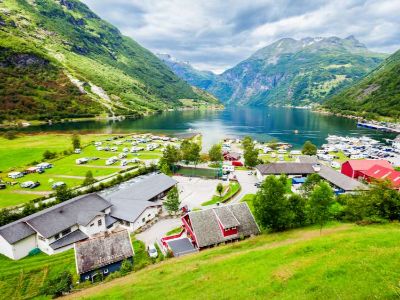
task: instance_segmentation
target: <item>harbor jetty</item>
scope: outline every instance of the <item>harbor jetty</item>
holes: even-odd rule
[[[400,125],[395,123],[375,122],[360,121],[358,122],[357,123],[357,127],[360,127],[372,129],[380,131],[387,132],[400,133]]]

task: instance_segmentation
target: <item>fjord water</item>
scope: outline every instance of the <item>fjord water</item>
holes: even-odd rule
[[[226,137],[240,137],[248,135],[259,141],[268,141],[274,139],[292,144],[296,148],[300,147],[305,141],[309,140],[318,145],[325,143],[325,138],[330,134],[349,136],[357,136],[366,135],[382,141],[386,138],[392,138],[396,135],[361,128],[357,128],[355,120],[329,115],[324,115],[304,109],[268,107],[231,107],[221,111],[211,110],[177,111],[167,112],[136,120],[128,119],[121,121],[90,121],[67,123],[60,123],[52,125],[45,125],[25,128],[24,131],[37,132],[57,131],[66,132],[76,131],[81,132],[118,133],[126,133],[135,131],[174,134],[190,132],[198,132],[203,134],[203,146],[206,148]]]

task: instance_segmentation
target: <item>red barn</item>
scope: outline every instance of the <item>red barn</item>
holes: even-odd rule
[[[368,170],[372,167],[376,165],[393,170],[393,169],[391,165],[388,161],[384,160],[378,160],[367,159],[363,160],[350,160],[343,163],[341,169],[341,173],[349,177],[354,178],[362,177],[365,175],[362,173]]]
[[[379,165],[375,165],[366,171],[362,172],[363,173],[363,177],[369,182],[373,180],[389,180],[392,184],[392,186],[396,189],[400,189],[400,172],[396,171],[391,168],[389,168],[383,167]]]

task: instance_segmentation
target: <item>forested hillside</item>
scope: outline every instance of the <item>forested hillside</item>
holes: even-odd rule
[[[180,99],[209,100],[167,68],[157,57],[131,39],[121,35],[118,29],[99,18],[84,4],[76,0],[5,0],[0,2],[0,119],[35,119],[80,117],[104,114],[144,115],[148,113],[182,105]]]

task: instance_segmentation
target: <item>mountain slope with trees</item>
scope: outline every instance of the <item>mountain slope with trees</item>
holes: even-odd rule
[[[5,0],[0,2],[0,119],[37,119],[83,117],[104,114],[112,115],[117,114],[138,116],[182,105],[180,99],[192,99],[196,101],[207,101],[211,99],[179,78],[172,72],[154,55],[131,39],[122,35],[116,28],[98,17],[84,4],[76,0]]]
[[[317,38],[306,38],[299,40],[284,38],[259,50],[247,59],[230,69],[219,75],[196,70],[188,64],[180,62],[170,57],[164,57],[164,61],[176,74],[191,84],[205,89],[225,103],[233,105],[251,105],[255,106],[274,105],[283,105],[304,106],[315,103],[321,103],[328,97],[335,94],[344,88],[356,82],[378,65],[387,55],[371,52],[365,46],[352,36],[342,39],[337,37]]]
[[[346,114],[356,114],[361,116],[374,118],[378,116],[383,116],[400,119],[400,50],[389,57],[380,65],[358,83],[346,89],[340,93],[327,100],[324,106],[334,112]]]

